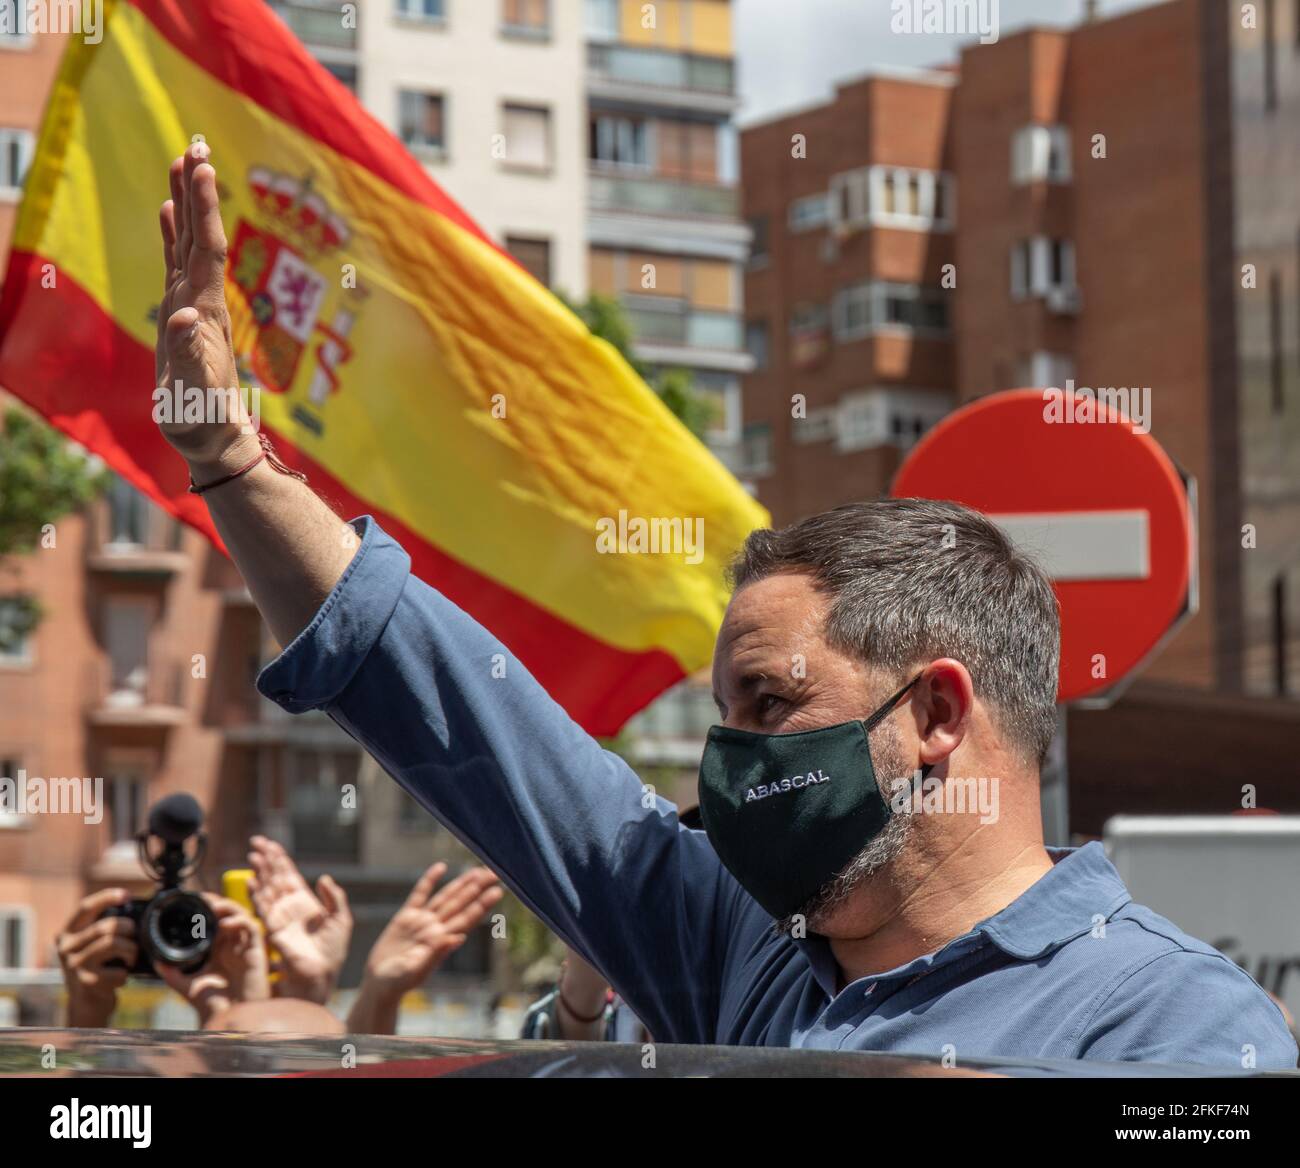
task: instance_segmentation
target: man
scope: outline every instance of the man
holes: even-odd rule
[[[953,1058],[999,1056],[1149,1060],[1241,1067],[1294,1067],[1297,1050],[1275,1006],[1238,966],[1132,901],[1098,845],[1052,856],[1043,848],[1037,774],[1052,731],[1058,648],[1057,612],[1048,582],[984,519],[955,505],[893,500],[847,508],[748,541],[716,649],[714,679],[723,728],[712,731],[700,772],[704,833],[683,829],[673,806],[645,791],[631,769],[581,731],[512,658],[502,678],[491,667],[503,646],[410,571],[407,555],[368,518],[347,525],[236,423],[165,425],[273,633],[287,649],[261,675],[258,688],[292,712],[322,708],[364,745],[396,780],[489,863],[556,933],[591,960],[658,1040],[916,1052]],[[168,289],[159,317],[158,385],[236,386],[223,284],[226,253],[214,172],[201,143],[171,166],[172,199],[161,209]],[[957,810],[949,796],[974,791],[974,808]]]

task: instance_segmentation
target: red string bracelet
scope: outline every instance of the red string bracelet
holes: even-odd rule
[[[306,475],[291,469],[279,459],[269,438],[265,433],[259,433],[258,437],[261,450],[256,457],[232,473],[202,486],[197,485],[191,475],[189,493],[201,494],[240,478],[265,461],[269,461],[270,465],[278,472],[289,476],[306,483]]]

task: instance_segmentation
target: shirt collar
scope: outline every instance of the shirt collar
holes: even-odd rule
[[[1050,870],[1007,907],[975,927],[1007,954],[1024,960],[1040,957],[1077,937],[1086,934],[1129,902],[1131,897],[1120,876],[1107,857],[1102,844],[1094,841],[1078,849],[1047,849],[1055,864]]]
[[[938,950],[894,970],[876,976],[873,980],[914,975],[964,956],[977,946],[981,934],[1011,956],[1021,960],[1038,958],[1091,930],[1132,900],[1129,892],[1098,841],[1079,848],[1046,849],[1054,864],[1050,870],[1005,908]],[[835,996],[838,970],[828,940],[818,934],[794,939],[809,961],[816,980],[831,998]]]

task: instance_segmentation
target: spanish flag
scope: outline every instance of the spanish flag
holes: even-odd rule
[[[609,735],[665,688],[708,662],[725,602],[724,564],[765,513],[613,350],[491,242],[406,151],[303,47],[263,0],[106,0],[101,44],[72,39],[54,88],[21,207],[0,306],[0,382],[176,516],[220,543],[201,500],[187,493],[187,470],[153,424],[153,352],[163,276],[155,210],[167,195],[167,165],[200,135],[213,149],[230,252],[226,279],[243,386],[257,386],[261,420],[282,455],[345,514],[372,513],[410,552],[415,572],[494,632],[588,731]]]

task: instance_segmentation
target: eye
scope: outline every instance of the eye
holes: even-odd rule
[[[778,695],[769,693],[761,695],[758,702],[759,711],[760,717],[766,717],[774,712],[785,704],[785,700]]]

